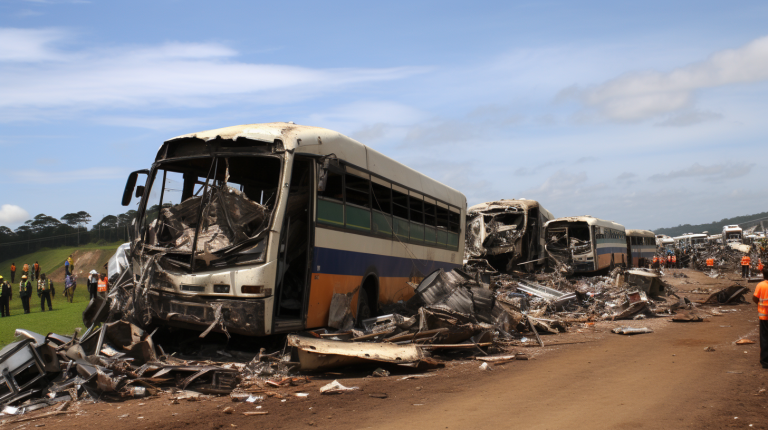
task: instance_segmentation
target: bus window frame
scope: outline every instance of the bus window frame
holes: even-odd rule
[[[369,210],[371,224],[370,231],[348,228],[346,224],[346,209],[344,209],[345,217],[344,226],[331,225],[317,220],[317,210],[315,216],[315,222],[316,228],[322,228],[373,237],[382,239],[395,240],[420,246],[457,252],[462,241],[463,229],[461,223],[462,209],[457,206],[451,205],[421,191],[415,190],[399,183],[340,159],[339,168],[342,178],[343,199],[342,206],[349,205],[356,208]],[[436,239],[438,232],[443,231],[446,235],[450,234],[457,235],[456,245],[450,246],[447,238],[445,244],[438,243],[437,238],[434,243],[423,240],[414,240],[410,238],[410,230],[407,238],[396,234],[394,225],[396,217],[411,226],[409,201],[412,195],[421,196],[423,205],[425,199],[435,202],[435,225],[431,226],[425,223],[420,223],[424,228],[431,227],[435,229]],[[356,176],[367,175],[369,187],[369,201],[370,207],[366,208],[347,202],[347,194],[346,175],[351,173]],[[375,204],[372,183],[384,186],[389,183],[390,189],[390,212],[386,213],[376,208],[380,206]],[[392,231],[391,235],[378,233],[373,231],[373,211],[383,214],[391,220],[389,227]],[[394,215],[396,205],[403,207],[395,202],[394,192],[399,192],[408,197],[406,201],[408,214],[408,218],[404,218]],[[438,208],[444,208],[449,214],[447,229],[438,228]],[[451,211],[457,216],[458,223],[449,221]],[[315,190],[317,201],[324,198]],[[426,222],[426,216],[422,210],[422,216]],[[452,223],[455,230],[451,230]],[[339,200],[332,199],[335,203]]]

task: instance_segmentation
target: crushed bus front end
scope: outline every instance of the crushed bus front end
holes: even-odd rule
[[[185,136],[164,142],[151,169],[143,172],[147,175],[146,186],[137,188],[136,195],[142,197],[133,230],[130,255],[135,287],[142,293],[133,300],[141,302],[140,316],[143,321],[198,330],[206,334],[212,331],[258,336],[270,335],[274,287],[277,276],[277,236],[272,227],[282,198],[281,185],[285,171],[286,157],[280,140],[224,139],[200,139],[193,136]],[[125,196],[133,193],[130,177]]]

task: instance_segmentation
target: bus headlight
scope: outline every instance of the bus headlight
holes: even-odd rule
[[[267,296],[271,295],[273,289],[262,286],[242,285],[241,290],[242,294],[255,294]]]

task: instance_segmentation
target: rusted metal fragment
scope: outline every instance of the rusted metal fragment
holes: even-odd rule
[[[741,303],[746,302],[744,295],[750,291],[747,288],[737,284],[732,286],[727,287],[712,294],[706,299],[699,303],[706,304],[725,304],[734,302]]]

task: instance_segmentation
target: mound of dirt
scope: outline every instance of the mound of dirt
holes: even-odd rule
[[[114,252],[110,250],[94,249],[90,250],[75,251],[72,255],[74,261],[75,273],[79,281],[85,282],[85,279],[91,270],[95,270],[100,273],[106,273],[105,265]],[[54,281],[63,284],[65,275],[64,267],[63,266],[48,274],[48,277]]]

